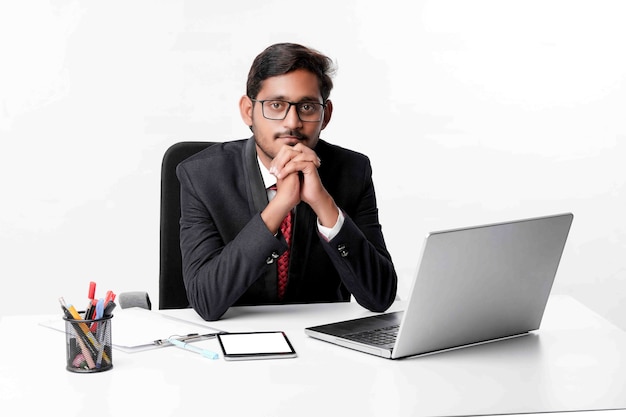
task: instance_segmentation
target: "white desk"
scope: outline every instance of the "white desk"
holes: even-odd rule
[[[295,359],[236,362],[212,361],[187,351],[170,347],[131,354],[113,350],[113,370],[90,375],[75,374],[65,370],[64,334],[37,325],[53,316],[8,316],[0,320],[0,404],[13,415],[36,415],[40,413],[69,416],[128,415],[140,416],[189,415],[319,416],[323,415],[362,416],[428,416],[570,411],[626,408],[626,334],[571,298],[554,295],[550,300],[541,330],[528,336],[429,356],[392,361],[349,350],[307,337],[302,330],[307,326],[370,314],[354,303],[232,308],[215,326],[227,331],[260,330],[286,330],[299,356]],[[177,310],[166,313],[203,323],[192,310]],[[218,351],[217,341],[209,339],[198,344]]]

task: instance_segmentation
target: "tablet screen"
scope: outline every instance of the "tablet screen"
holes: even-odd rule
[[[269,358],[292,357],[296,356],[296,353],[284,332],[278,331],[274,332],[257,332],[229,333],[219,334],[218,339],[225,359],[258,359]]]

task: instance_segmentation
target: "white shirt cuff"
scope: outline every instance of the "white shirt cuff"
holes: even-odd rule
[[[342,211],[337,207],[338,212],[338,216],[337,220],[335,224],[332,228],[325,227],[320,224],[319,219],[317,221],[317,226],[320,233],[329,241],[331,240],[338,234],[342,227],[345,219]]]

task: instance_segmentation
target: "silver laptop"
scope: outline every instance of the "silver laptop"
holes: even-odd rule
[[[425,238],[417,271],[405,310],[397,312],[306,328],[305,332],[308,336],[367,353],[393,359],[436,352],[525,334],[539,328],[573,218],[571,213],[430,233]]]

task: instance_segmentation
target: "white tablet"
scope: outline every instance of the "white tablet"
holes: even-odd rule
[[[272,331],[270,332],[248,332],[226,333],[218,334],[217,337],[225,360],[241,360],[264,359],[292,358],[297,356],[295,351],[285,333],[281,331]]]

